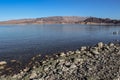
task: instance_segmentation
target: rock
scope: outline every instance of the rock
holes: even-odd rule
[[[63,52],[61,53],[60,54],[61,57],[63,57],[67,55]]]
[[[34,62],[35,58],[35,57],[33,57],[32,59]]]
[[[16,60],[12,60],[9,62],[16,62]]]
[[[98,45],[99,48],[102,48],[104,46],[103,42],[99,42]]]
[[[75,53],[79,54],[82,53],[78,50],[76,50]]]
[[[24,73],[25,72],[21,71],[20,74],[23,75]]]
[[[66,55],[69,56],[71,54],[68,52],[66,52]]]
[[[113,35],[118,35],[120,32],[119,31],[115,31],[114,30]]]
[[[30,75],[30,79],[35,79],[33,78],[37,77],[37,75],[35,71],[32,71],[32,74]]]
[[[17,77],[18,79],[22,78],[21,74],[18,74]]]
[[[61,62],[59,63],[65,63],[65,59],[61,59],[57,61]]]
[[[12,78],[17,78],[19,76],[15,74],[15,76],[14,74]]]
[[[75,68],[78,67],[74,64],[73,64],[69,67],[71,68]]]
[[[56,61],[57,62],[56,65],[59,65],[57,64],[62,65],[66,62],[65,61],[64,59],[61,59]]]
[[[96,50],[92,50],[92,53],[95,54],[101,54]]]
[[[6,65],[8,63],[5,61],[0,61],[0,65]]]
[[[37,67],[34,65],[33,68],[34,69]]]
[[[44,71],[48,71],[49,69],[49,67],[44,67]]]
[[[74,63],[78,64],[78,62],[83,63],[83,59],[77,58],[74,60]]]
[[[67,56],[75,54],[75,52],[73,51],[70,51],[66,52],[66,54]]]
[[[42,60],[42,64],[45,64],[46,63],[45,59],[43,62]]]
[[[30,70],[31,69],[27,67],[22,71],[26,72]]]
[[[4,69],[4,66],[0,66],[0,70]]]
[[[41,54],[40,54],[38,55],[37,56],[37,57],[41,57]]]
[[[69,68],[65,67],[64,68],[63,66],[62,71],[66,71],[65,72],[69,70]]]
[[[109,44],[110,48],[111,47],[115,45],[112,43]]]
[[[85,47],[84,45],[82,48],[81,46],[81,51],[83,51],[87,49],[86,45]]]
[[[69,68],[71,65],[71,63],[70,62],[67,62],[66,61],[65,66]]]

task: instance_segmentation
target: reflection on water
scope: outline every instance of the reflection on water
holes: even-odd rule
[[[26,59],[31,57],[31,56],[39,53],[44,54],[49,54],[58,52],[63,51],[70,50],[74,50],[78,48],[80,48],[80,46],[87,45],[93,45],[101,41],[105,43],[109,42],[113,42],[115,40],[120,40],[120,35],[113,35],[113,32],[118,31],[120,31],[120,26],[93,26],[89,25],[71,24],[42,24],[40,25],[1,25],[0,28],[0,60],[7,59],[13,59],[15,58],[24,60],[22,59]]]

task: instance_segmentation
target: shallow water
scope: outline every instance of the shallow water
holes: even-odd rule
[[[106,43],[110,42],[114,42],[116,40],[120,40],[120,34],[114,35],[113,34],[114,31],[120,31],[120,26],[92,26],[88,25],[72,24],[42,24],[38,25],[39,24],[35,25],[1,25],[0,28],[0,60],[5,60],[14,59],[23,60],[23,61],[28,59],[32,56],[38,54],[50,54],[59,52],[64,51],[71,50],[75,50],[80,48],[80,46],[90,45],[90,46],[102,41],[102,42]]]

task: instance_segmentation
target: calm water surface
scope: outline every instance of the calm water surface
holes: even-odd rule
[[[0,60],[6,60],[13,59],[26,60],[30,58],[32,56],[38,54],[50,54],[59,52],[63,51],[79,49],[81,47],[79,46],[89,45],[93,45],[101,41],[105,43],[110,42],[112,42],[116,40],[120,40],[120,35],[113,35],[112,33],[115,31],[120,31],[120,26],[92,26],[88,25],[70,24],[46,24],[43,25],[1,25],[0,28]]]

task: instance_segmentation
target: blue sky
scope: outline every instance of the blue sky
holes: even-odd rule
[[[51,16],[90,16],[106,18],[120,19],[120,0],[0,0],[0,21],[5,20],[15,19],[28,18],[44,17]]]

